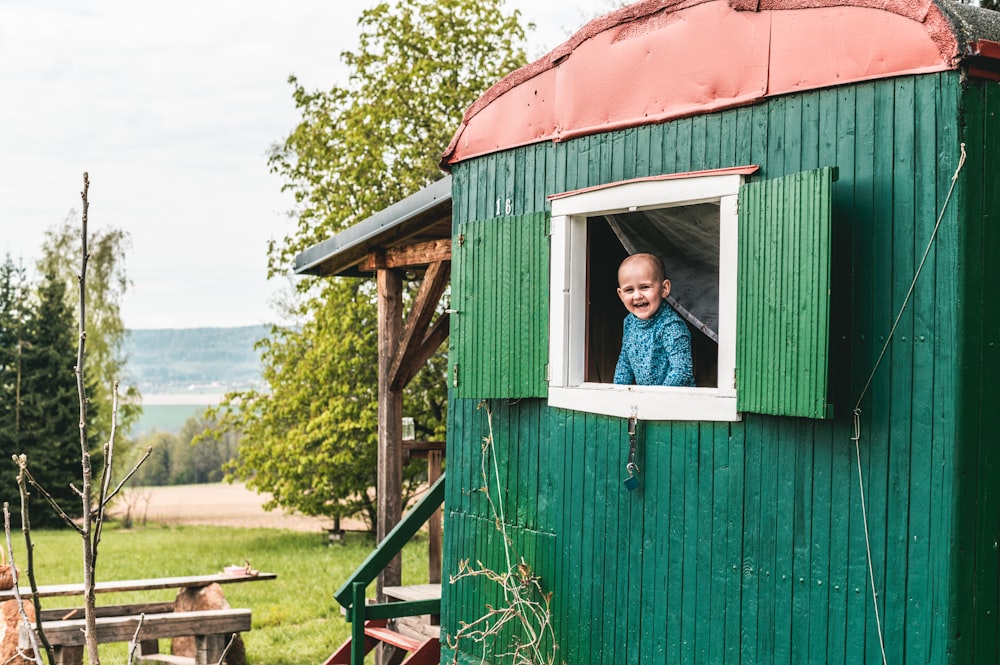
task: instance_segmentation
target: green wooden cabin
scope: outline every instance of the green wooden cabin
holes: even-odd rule
[[[470,109],[442,161],[452,175],[451,395],[445,503],[442,662],[481,663],[484,643],[455,637],[464,626],[507,604],[497,585],[482,577],[455,577],[464,561],[498,571],[523,560],[551,596],[551,622],[560,660],[575,665],[697,663],[878,663],[906,663],[1000,663],[1000,430],[992,412],[1000,402],[1000,15],[944,0],[645,0],[593,21],[552,53],[503,79]],[[707,282],[715,312],[693,317],[697,389],[613,387],[610,382],[624,310],[615,296],[615,265],[629,250],[663,241],[678,261],[695,264],[674,289]],[[511,661],[495,655],[529,639],[524,628],[506,627],[488,645],[486,662]],[[638,489],[624,487],[634,416]],[[667,240],[643,231],[665,227]]]

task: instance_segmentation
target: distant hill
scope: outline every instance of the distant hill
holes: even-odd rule
[[[255,343],[269,334],[270,325],[222,328],[154,329],[131,330],[126,345],[130,382],[135,384],[143,395],[187,393],[219,393],[259,386],[261,382],[261,367]]]

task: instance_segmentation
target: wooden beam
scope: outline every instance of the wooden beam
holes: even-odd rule
[[[444,451],[446,445],[445,441],[426,441],[406,440],[402,442],[402,447],[405,453],[406,452],[414,453],[421,452],[425,453],[429,451]]]
[[[402,279],[400,273],[393,270],[381,269],[377,271],[378,313],[378,429],[377,518],[376,536],[379,544],[401,519],[402,464],[402,391],[391,387],[389,379],[389,370],[398,352],[402,326]],[[401,558],[397,555],[387,564],[378,581],[378,600],[384,602],[382,591],[383,586],[395,586],[401,584]]]
[[[407,318],[405,329],[389,370],[389,384],[395,389],[400,390],[406,385],[401,379],[405,374],[400,368],[410,367],[413,353],[422,343],[425,338],[425,334],[450,278],[450,261],[439,261],[429,265],[415,301]]]
[[[450,317],[449,313],[444,313],[436,320],[420,345],[407,359],[406,367],[401,368],[398,378],[401,386],[406,386],[415,376],[426,362],[449,336],[450,324]]]
[[[406,246],[383,249],[370,252],[358,267],[363,271],[371,271],[384,268],[391,269],[401,269],[419,267],[442,261],[451,261],[451,239],[441,239],[414,243]]]

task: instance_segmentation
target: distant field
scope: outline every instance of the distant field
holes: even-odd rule
[[[200,416],[208,404],[150,404],[146,403],[143,407],[143,412],[131,433],[133,437],[156,430],[157,431],[175,433],[179,431],[188,418]]]
[[[305,516],[280,509],[265,511],[262,505],[271,498],[271,494],[259,494],[238,483],[215,483],[211,484],[128,488],[113,512],[120,516],[130,503],[136,523],[148,522],[173,526],[211,525],[230,527],[261,527],[321,533],[333,525],[329,518]],[[342,522],[343,529],[356,531],[366,529],[365,525],[357,520],[349,519]]]

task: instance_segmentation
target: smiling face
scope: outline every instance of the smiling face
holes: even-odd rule
[[[652,318],[659,309],[663,299],[670,293],[670,281],[664,278],[657,259],[649,255],[637,254],[626,259],[619,268],[617,293],[627,310],[638,318],[644,320]]]

